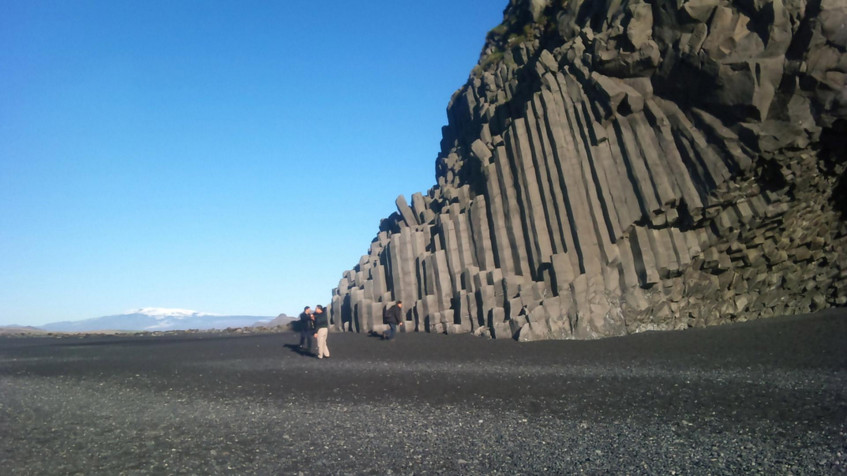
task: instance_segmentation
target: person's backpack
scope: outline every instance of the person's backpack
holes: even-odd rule
[[[388,324],[389,322],[389,309],[387,306],[383,311],[383,324]]]

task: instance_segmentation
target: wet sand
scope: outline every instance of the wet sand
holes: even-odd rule
[[[250,336],[192,335],[155,337],[107,336],[60,338],[0,338],[0,466],[5,474],[534,474],[546,473],[711,474],[752,473],[837,474],[847,472],[847,309],[838,309],[812,315],[677,332],[652,333],[593,341],[519,343],[462,336],[401,334],[392,343],[358,334],[329,334],[330,359],[321,360],[299,353],[293,333]]]

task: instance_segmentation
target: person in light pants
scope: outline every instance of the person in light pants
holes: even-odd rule
[[[314,335],[317,342],[317,359],[330,358],[330,355],[327,344],[328,328],[328,318],[323,306],[317,304],[314,314],[314,321],[316,332]]]

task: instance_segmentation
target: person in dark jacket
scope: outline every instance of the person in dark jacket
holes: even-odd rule
[[[314,322],[316,331],[314,335],[317,342],[317,359],[330,358],[330,354],[327,345],[327,341],[329,321],[328,317],[322,305],[317,305],[314,315]]]
[[[389,329],[383,336],[383,340],[390,340],[394,338],[396,334],[398,325],[404,325],[404,320],[402,308],[402,301],[396,301],[398,302],[385,312],[385,316],[384,323],[389,325]]]
[[[312,345],[311,335],[314,333],[314,325],[312,312],[310,306],[306,306],[303,313],[301,313],[299,317],[300,339],[299,348],[302,350],[307,350],[311,351]]]

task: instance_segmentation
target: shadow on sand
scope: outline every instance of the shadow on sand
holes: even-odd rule
[[[316,354],[312,350],[308,348],[302,348],[297,344],[285,344],[284,346],[293,352],[306,357],[317,358]]]
[[[371,338],[374,338],[378,340],[386,340],[384,334],[373,331],[369,331],[367,335]]]

